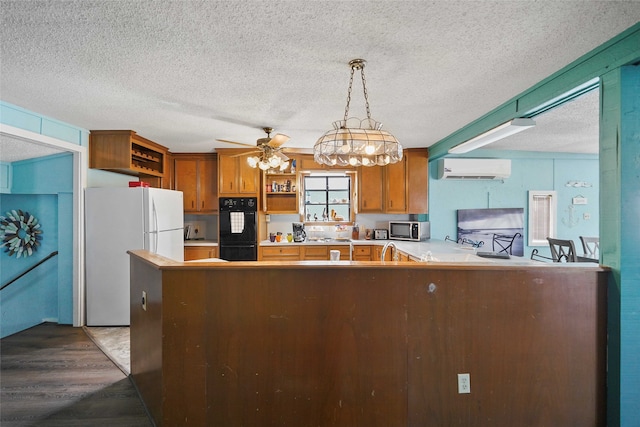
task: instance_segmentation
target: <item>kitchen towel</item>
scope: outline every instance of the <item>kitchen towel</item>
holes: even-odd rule
[[[231,233],[234,234],[239,234],[243,232],[244,228],[244,213],[242,212],[230,212]]]

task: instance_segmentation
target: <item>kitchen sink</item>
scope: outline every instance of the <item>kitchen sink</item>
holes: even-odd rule
[[[323,243],[334,242],[351,242],[351,239],[347,238],[314,238],[312,239],[307,239],[307,242],[319,242]]]

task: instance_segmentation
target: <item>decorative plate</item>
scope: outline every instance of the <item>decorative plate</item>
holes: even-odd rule
[[[6,252],[11,256],[16,255],[16,259],[22,256],[31,256],[37,249],[42,239],[42,231],[37,219],[29,213],[21,210],[13,210],[6,213],[8,216],[0,216],[0,227],[2,243],[0,247],[5,247],[4,252]]]

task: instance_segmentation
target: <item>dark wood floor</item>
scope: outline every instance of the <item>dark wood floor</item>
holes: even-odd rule
[[[141,401],[128,377],[95,345],[82,329],[49,323],[45,323],[0,340],[0,389],[0,423],[1,427],[26,426],[152,426]]]

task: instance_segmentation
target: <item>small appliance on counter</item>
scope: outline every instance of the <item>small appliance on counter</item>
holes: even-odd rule
[[[420,241],[426,240],[430,238],[430,223],[426,221],[389,221],[389,238],[393,240]]]
[[[374,229],[373,232],[373,236],[374,240],[386,240],[389,238],[388,235],[388,230],[384,229]]]
[[[293,238],[294,242],[304,242],[306,238],[306,233],[304,229],[304,224],[295,222],[293,224],[292,222],[293,232]]]

